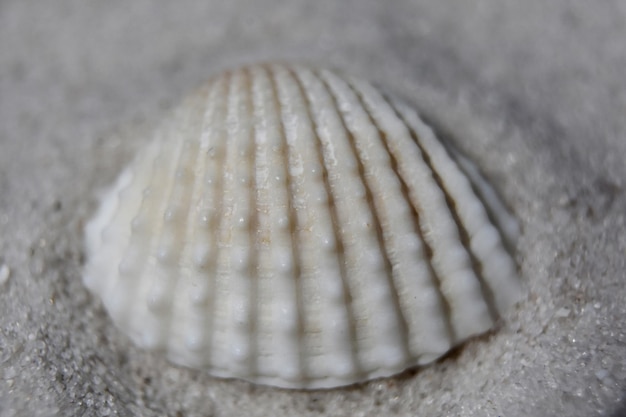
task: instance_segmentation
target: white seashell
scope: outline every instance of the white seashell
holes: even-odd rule
[[[105,195],[100,208],[85,230],[89,259],[83,281],[103,302],[116,324],[141,347],[166,351],[173,363],[209,370],[210,374],[289,388],[328,388],[395,374],[407,368],[432,362],[466,339],[489,330],[498,316],[518,300],[522,293],[515,266],[502,241],[515,242],[518,226],[473,164],[448,145],[440,142],[412,109],[386,97],[366,82],[303,67],[266,64],[248,67],[216,77],[183,104],[156,130],[155,137]]]

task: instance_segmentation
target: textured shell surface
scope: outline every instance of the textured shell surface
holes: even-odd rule
[[[204,369],[214,376],[235,378],[287,388],[331,388],[395,374],[411,367],[432,362],[466,339],[490,330],[499,316],[520,299],[522,292],[515,264],[506,247],[513,247],[519,226],[473,164],[450,145],[441,141],[410,106],[387,96],[368,83],[330,71],[285,64],[261,64],[230,71],[213,78],[165,118],[136,158],[102,197],[101,206],[86,228],[87,262],[83,282],[101,300],[115,323],[140,347],[165,351],[169,359],[177,364]]]

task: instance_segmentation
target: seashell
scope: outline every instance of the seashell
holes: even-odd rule
[[[522,292],[515,264],[504,243],[514,246],[518,225],[475,166],[451,146],[439,140],[412,108],[383,94],[366,82],[327,71],[292,65],[265,64],[246,67],[217,76],[184,102],[156,130],[153,138],[103,197],[99,211],[86,227],[88,258],[83,282],[100,298],[116,324],[140,347],[165,351],[173,363],[207,370],[210,374],[288,388],[329,388],[396,374],[408,368],[432,362],[463,341],[490,330],[499,316],[519,300]]]

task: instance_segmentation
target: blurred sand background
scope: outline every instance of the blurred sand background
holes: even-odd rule
[[[8,0],[0,1],[0,416],[381,416],[626,416],[626,268],[626,2],[617,0],[587,2],[566,0],[394,1],[193,1],[154,2],[150,1]],[[137,350],[111,323],[100,304],[81,285],[81,267],[84,256],[82,226],[95,209],[97,191],[109,184],[146,139],[144,129],[212,74],[246,61],[290,59],[336,68],[374,81],[382,88],[410,100],[442,132],[478,163],[520,220],[523,227],[517,257],[529,295],[493,334],[474,340],[434,366],[346,389],[308,392],[279,390],[236,381],[215,379],[203,373],[171,366],[162,356]]]

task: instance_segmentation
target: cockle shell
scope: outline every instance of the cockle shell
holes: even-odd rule
[[[102,301],[115,322],[138,346],[166,351],[170,361],[207,370],[213,375],[290,388],[328,388],[395,374],[409,367],[430,363],[469,337],[488,331],[499,316],[520,298],[521,290],[513,261],[503,242],[514,242],[518,226],[474,165],[448,144],[441,142],[410,107],[385,96],[368,83],[332,72],[293,65],[262,64],[231,71],[214,78],[181,105],[156,130],[154,137],[103,197],[101,207],[86,229],[88,256],[84,282]]]

